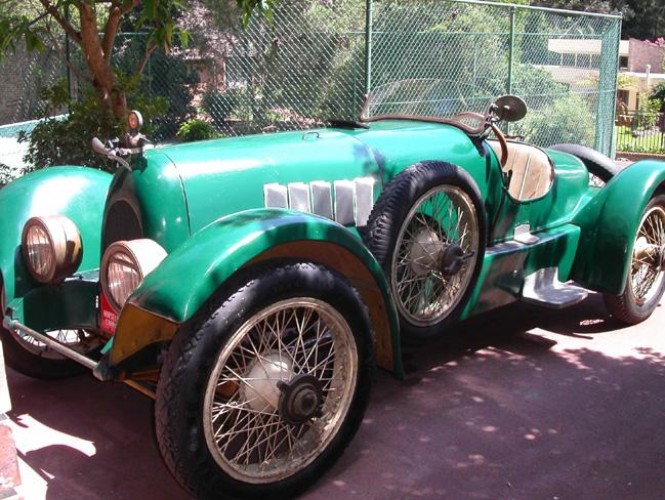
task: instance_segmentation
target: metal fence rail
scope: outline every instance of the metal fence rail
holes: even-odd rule
[[[226,135],[309,128],[330,117],[357,118],[366,92],[381,84],[404,78],[444,78],[473,85],[492,95],[513,93],[525,98],[530,110],[524,121],[511,126],[510,133],[524,135],[528,141],[544,146],[562,142],[576,142],[592,146],[607,154],[612,154],[619,37],[621,21],[620,17],[463,0],[298,0],[281,3],[271,25],[254,18],[245,32],[235,26],[212,33],[192,32],[193,45],[170,56],[152,55],[141,90],[151,96],[165,96],[170,104],[167,112],[160,118],[156,133],[161,141],[173,140],[179,124],[195,115],[208,121]],[[140,33],[118,37],[120,62],[133,60],[132,47],[142,44]],[[39,105],[31,113],[13,117],[17,120],[35,118]]]
[[[616,122],[616,135],[617,151],[640,153],[665,154],[665,113],[644,113],[638,112],[636,113],[618,115]]]

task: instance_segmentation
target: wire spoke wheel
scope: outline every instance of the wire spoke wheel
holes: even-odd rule
[[[439,161],[422,161],[409,167],[394,177],[386,187],[372,210],[363,236],[370,250],[380,264],[390,284],[393,298],[400,320],[400,329],[405,339],[412,340],[440,335],[460,317],[477,281],[486,245],[486,220],[485,209],[478,186],[468,172],[455,165]]]
[[[632,256],[630,279],[631,289],[637,303],[642,304],[651,300],[658,291],[664,278],[663,261],[665,254],[665,210],[660,206],[656,206],[647,211],[642,220]]]
[[[649,202],[644,211],[635,236],[625,288],[620,295],[604,294],[604,301],[610,313],[619,321],[626,324],[636,324],[647,319],[653,312],[658,305],[665,290],[665,194],[657,194]]]
[[[396,247],[393,255],[390,278],[399,311],[410,322],[416,325],[427,326],[438,322],[458,305],[471,280],[478,256],[479,224],[472,202],[465,191],[456,186],[443,185],[431,189],[416,201],[407,216],[398,235]]]
[[[297,298],[279,302],[255,315],[239,329],[220,354],[206,390],[204,416],[206,441],[217,463],[231,476],[247,482],[258,483],[280,480],[307,466],[326,448],[347,413],[353,393],[353,382],[356,378],[358,356],[350,327],[341,315],[327,303],[309,298]]]
[[[359,428],[369,399],[374,352],[370,319],[361,297],[344,276],[327,267],[309,262],[278,260],[241,272],[222,288],[176,335],[170,345],[157,388],[155,413],[157,439],[166,464],[180,483],[197,498],[249,497],[292,498],[317,480],[336,462]]]
[[[44,379],[59,379],[85,372],[87,368],[61,355],[42,342],[28,334],[11,330],[7,330],[0,326],[3,335],[3,347],[5,351],[5,358],[8,365],[17,371],[27,376]],[[56,329],[43,332],[55,340],[84,355],[93,352],[101,346],[104,341],[93,333],[83,329]],[[0,302],[2,309],[0,313],[0,325],[4,316],[5,298],[4,287],[0,287]]]
[[[84,354],[94,348],[98,347],[100,343],[97,339],[82,329],[72,329],[70,330],[56,330],[44,332],[48,336],[65,345]],[[15,338],[24,349],[35,355],[45,359],[62,360],[66,358],[52,349],[47,345],[28,334],[21,332],[10,331],[11,335]]]

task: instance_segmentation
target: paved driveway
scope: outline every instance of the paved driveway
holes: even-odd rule
[[[366,421],[340,462],[304,497],[309,499],[344,498],[400,499],[404,498],[539,499],[665,499],[665,308],[659,307],[650,321],[636,327],[622,328],[608,320],[600,297],[594,295],[576,307],[562,311],[550,311],[523,306],[510,307],[467,323],[446,339],[408,350],[409,380],[400,383],[384,372],[378,374]],[[22,456],[26,499],[186,499],[163,465],[153,437],[151,401],[121,384],[102,384],[87,376],[60,382],[42,383],[10,373],[9,381],[14,407],[11,415],[16,442]]]

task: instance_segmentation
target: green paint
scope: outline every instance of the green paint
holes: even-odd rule
[[[0,232],[0,264],[6,297],[8,303],[16,297],[22,297],[38,285],[29,275],[24,265],[20,250],[21,237],[24,224],[30,217],[57,214],[65,215],[75,222],[81,233],[83,245],[83,257],[79,272],[91,270],[99,267],[100,233],[103,207],[111,178],[110,174],[88,168],[78,167],[54,167],[41,170],[18,179],[0,190]]]

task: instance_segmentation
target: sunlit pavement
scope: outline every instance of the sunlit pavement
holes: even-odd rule
[[[407,498],[542,499],[663,499],[665,490],[665,310],[660,306],[652,318],[637,327],[623,328],[609,320],[600,297],[592,296],[580,305],[559,312],[523,306],[510,307],[464,324],[446,337],[406,351],[409,378],[401,383],[384,372],[378,372],[366,421],[340,461],[304,497],[309,499],[328,498],[398,499]],[[88,376],[57,382],[43,382],[8,373],[13,409],[9,414],[22,465],[23,493],[26,499],[187,499],[163,465],[153,436],[152,401],[125,386],[98,382]]]

